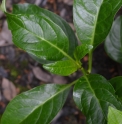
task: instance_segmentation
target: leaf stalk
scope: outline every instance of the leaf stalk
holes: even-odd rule
[[[89,56],[88,67],[88,72],[91,73],[92,67],[92,55],[93,51],[92,50],[89,52]]]

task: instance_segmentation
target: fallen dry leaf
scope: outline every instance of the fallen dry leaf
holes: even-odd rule
[[[13,83],[8,80],[9,79],[3,78],[2,81],[2,88],[4,97],[9,101],[13,99],[17,94],[16,88]]]
[[[33,67],[33,72],[35,77],[39,80],[46,82],[51,82],[52,80],[50,75],[42,70],[38,67]]]
[[[67,84],[68,82],[67,78],[65,77],[64,77],[57,75],[53,75],[52,73],[52,83],[59,84]]]
[[[12,43],[12,36],[10,30],[8,30],[8,24],[7,24],[7,21],[6,21],[3,23],[3,28],[2,28],[2,31],[1,31],[0,36],[2,38],[1,40],[2,40],[2,41],[4,44],[1,44],[4,45],[4,44],[6,45],[6,44],[14,44]],[[6,42],[3,41],[6,41]],[[6,43],[6,42],[8,42]]]

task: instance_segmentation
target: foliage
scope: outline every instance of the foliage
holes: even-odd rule
[[[115,90],[115,93],[118,97],[121,102],[122,102],[122,91],[121,93],[122,85],[122,76],[117,76],[119,77],[115,77],[108,81],[111,83]]]
[[[121,91],[121,78],[117,78],[119,83],[112,83],[116,80],[112,79],[108,82],[103,76],[96,74],[91,74],[92,62],[92,54],[94,49],[105,39],[108,34],[112,24],[114,17],[116,13],[122,5],[122,0],[107,0],[109,1],[101,0],[74,0],[73,8],[74,22],[77,34],[82,44],[78,45],[77,39],[74,33],[70,27],[67,22],[57,15],[47,10],[40,8],[35,5],[27,4],[19,4],[13,6],[13,12],[11,13],[6,12],[5,4],[5,0],[3,2],[0,8],[4,12],[7,17],[8,26],[11,31],[13,39],[13,43],[20,48],[24,50],[30,54],[34,59],[43,64],[44,68],[52,73],[64,76],[68,76],[78,70],[82,70],[83,76],[75,81],[69,84],[64,85],[54,84],[46,84],[35,88],[29,91],[23,93],[19,95],[10,102],[5,111],[3,115],[1,120],[1,124],[49,124],[59,111],[62,107],[66,99],[70,89],[74,84],[73,97],[75,102],[79,109],[83,112],[87,119],[87,124],[107,124],[107,114],[108,118],[108,123],[111,123],[112,114],[113,109],[110,108],[113,107],[119,110],[122,110],[122,103],[120,89]],[[87,54],[89,54],[89,59],[88,68],[86,71],[82,66],[81,59]],[[108,115],[108,108],[110,114]],[[113,24],[116,25],[117,21]],[[113,27],[111,31],[113,33]]]
[[[116,108],[110,107],[109,106],[108,119],[108,124],[122,124],[122,112],[118,110],[114,109]]]
[[[120,63],[122,63],[122,34],[121,36],[122,30],[122,16],[119,16],[114,22],[111,30],[109,34],[106,39],[105,44],[105,48],[108,55],[114,60]]]
[[[5,124],[9,123],[18,124],[24,124],[31,123],[29,124],[44,123],[48,123],[54,118],[57,113],[62,107],[66,99],[70,89],[70,85],[62,85],[50,84],[46,84],[48,85],[43,85],[35,88],[27,92],[21,94],[16,97],[8,106],[1,122]]]
[[[76,104],[82,112],[86,115],[87,119],[87,123],[90,124],[105,124],[106,122],[107,113],[108,109],[108,106],[114,106],[118,109],[122,109],[122,105],[121,104],[116,98],[114,89],[106,79],[100,75],[94,74],[90,74],[86,77],[84,76],[79,79],[75,85],[73,94],[74,100]],[[92,122],[91,120],[92,118]]]

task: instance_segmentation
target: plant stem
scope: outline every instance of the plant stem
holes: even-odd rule
[[[86,72],[83,67],[82,69],[81,67],[81,70],[84,76],[86,76]]]
[[[89,53],[89,57],[88,68],[88,72],[91,73],[92,67],[92,55],[93,51],[91,50]]]

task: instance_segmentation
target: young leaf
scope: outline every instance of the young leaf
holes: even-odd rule
[[[121,16],[117,18],[114,22],[111,30],[109,34],[106,39],[105,44],[105,49],[108,55],[114,60],[120,63],[122,63],[122,16]]]
[[[87,124],[105,124],[106,122],[107,115],[108,111],[108,107],[111,106],[112,106],[118,109],[122,109],[122,105],[121,104],[117,99],[115,95],[115,92],[112,86],[105,78],[100,75],[94,74],[89,74],[91,75],[81,77],[77,82],[75,85],[73,93],[74,100],[76,104],[79,108],[84,114],[86,117]]]
[[[113,21],[114,16],[118,10],[121,6],[122,5],[122,1],[120,0],[85,0],[74,0],[73,14],[74,16],[74,22],[78,36],[81,42],[86,44],[93,45],[94,48],[100,44],[106,37],[109,32],[110,29]]]
[[[108,118],[108,124],[122,124],[122,111],[116,110],[115,108],[111,107],[109,107]]]
[[[27,4],[22,4],[14,5],[13,8],[13,14],[24,14],[24,15],[26,14],[38,16],[38,15],[43,16],[47,18],[54,23],[60,27],[68,38],[69,40],[69,49],[68,54],[73,57],[73,52],[76,47],[78,44],[77,39],[73,31],[67,22],[64,20],[59,16],[45,9],[39,7],[35,5],[29,4],[25,3]]]
[[[113,78],[110,80],[108,81],[111,83],[115,90],[115,94],[118,96],[122,103],[122,76],[118,76],[118,77]]]
[[[90,52],[90,50],[94,47],[91,45],[83,44],[78,46],[77,46],[74,52],[74,57],[75,55],[76,60],[79,60],[83,58],[86,54]]]
[[[35,88],[29,91],[23,93],[19,95],[14,99],[10,102],[5,111],[2,118],[1,123],[2,124],[49,124],[59,111],[62,107],[66,99],[70,89],[71,85],[64,85],[50,84],[46,84],[48,85],[43,85]]]
[[[30,15],[20,15],[22,14],[16,15],[6,13],[7,17],[8,24],[13,36],[13,40],[14,44],[31,54],[36,56],[42,59],[47,60],[54,61],[59,60],[65,57],[65,56],[69,58],[70,58],[67,53],[68,51],[69,46],[69,42],[67,37],[64,33],[62,29],[54,23],[48,19],[42,16]]]
[[[43,65],[44,68],[54,74],[62,75],[63,76],[67,76],[75,72],[78,68],[78,67],[73,61],[67,60],[63,60],[65,61],[58,61],[54,63],[47,64]]]

